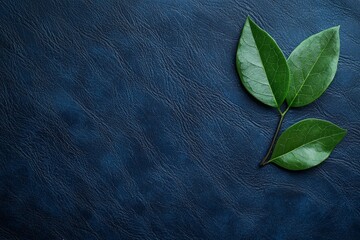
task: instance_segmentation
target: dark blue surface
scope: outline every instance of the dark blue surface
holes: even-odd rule
[[[203,1],[194,0],[52,1],[22,1],[8,0],[0,3],[0,57],[0,239],[355,239],[360,237],[360,3],[356,0],[329,0],[251,1],[231,0]],[[235,52],[242,27],[248,14],[274,37],[287,56],[305,38],[326,28],[341,24],[341,53],[337,75],[326,93],[312,105],[289,112],[284,128],[306,117],[316,117],[331,121],[348,130],[348,135],[323,165],[304,172],[289,172],[272,165],[259,169],[258,164],[266,151],[278,120],[276,111],[259,103],[246,92],[239,82],[235,66]]]

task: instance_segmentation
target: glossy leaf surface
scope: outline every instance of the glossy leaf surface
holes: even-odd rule
[[[331,83],[336,73],[340,50],[339,27],[333,27],[311,36],[302,42],[291,54],[288,59],[288,63],[290,71],[290,86],[288,94],[286,98],[288,104],[292,107],[299,107],[304,106],[314,101],[321,96]]]
[[[316,119],[306,119],[295,124],[288,128],[279,138],[274,149],[270,162],[274,163],[284,168],[291,170],[304,170],[316,166],[329,157],[329,156],[335,147],[343,138],[346,134],[347,131],[327,121]]]
[[[241,80],[246,89],[257,99],[267,105],[279,108],[284,101],[286,97],[289,85],[289,71],[285,57],[272,37],[258,26],[249,18],[247,18],[239,41],[236,58],[237,69]]]

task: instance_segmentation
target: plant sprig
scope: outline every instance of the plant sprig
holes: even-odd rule
[[[277,127],[268,151],[259,166],[263,166],[269,163],[273,163],[290,170],[304,170],[315,166],[327,159],[337,144],[347,135],[345,130],[327,121],[316,119],[306,119],[291,126],[278,138],[283,121],[290,108],[306,106],[320,97],[332,82],[336,73],[340,50],[339,26],[330,28],[311,36],[303,41],[290,55],[287,60],[275,40],[248,17],[243,28],[237,49],[236,60],[237,70],[242,83],[250,94],[263,103],[278,110],[280,117]],[[287,106],[283,112],[281,107],[286,102]]]

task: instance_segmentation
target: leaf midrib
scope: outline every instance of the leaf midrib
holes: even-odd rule
[[[263,69],[264,71],[269,84],[268,84],[270,88],[272,95],[273,98],[275,102],[277,108],[279,108],[279,105],[275,97],[274,92],[270,83],[268,75],[263,61],[262,56],[260,53],[258,42],[257,42],[255,37],[254,36],[254,35],[250,21],[249,19],[249,25],[252,36],[256,45],[256,50],[257,50],[260,57],[261,63],[263,67]]]
[[[334,134],[328,136],[322,137],[311,141],[307,143],[301,145],[283,154],[272,159],[271,158],[269,162],[271,162],[292,152],[293,151],[294,151],[307,145],[320,140],[327,138],[333,137],[339,135],[344,134],[344,132],[340,133]]]
[[[292,106],[293,103],[299,94],[301,90],[305,84],[312,71],[319,60],[325,49],[326,49],[333,38],[335,36],[336,32],[335,31],[329,40],[326,45],[322,50],[318,57],[305,78],[299,89],[294,96],[293,99],[289,105],[290,106]],[[291,57],[290,55],[289,59]]]

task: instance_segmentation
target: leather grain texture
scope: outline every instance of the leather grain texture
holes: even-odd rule
[[[72,1],[38,0],[34,1],[3,0],[0,6],[0,239],[359,239],[360,233],[360,2],[356,0],[259,0],[255,1],[233,0],[168,0]],[[240,83],[235,66],[235,57],[238,40],[247,14],[272,35],[287,56],[303,39],[326,28],[340,25],[341,50],[338,71],[331,86],[315,103],[288,112],[283,129],[304,118],[312,117],[329,120],[348,130],[348,134],[323,165],[303,172],[290,172],[271,165],[259,169],[258,164],[267,151],[278,120],[276,110],[261,104],[247,93]]]

